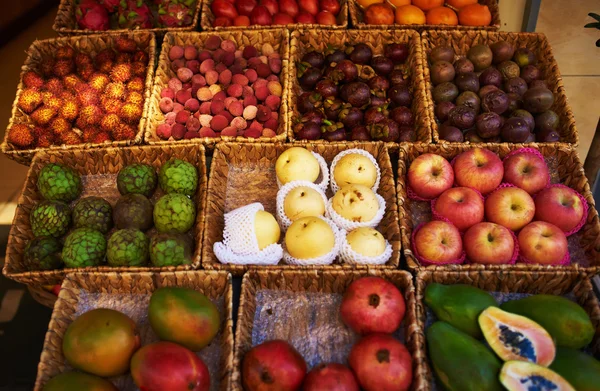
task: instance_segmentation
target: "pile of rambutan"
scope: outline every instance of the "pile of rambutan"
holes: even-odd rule
[[[146,69],[149,60],[147,52],[141,50],[133,40],[127,37],[122,36],[115,39],[114,48],[108,48],[98,52],[93,58],[88,54],[76,51],[71,46],[64,46],[56,50],[53,58],[43,58],[36,70],[29,70],[22,75],[23,89],[17,101],[17,108],[29,117],[30,121],[13,125],[8,131],[7,141],[17,149],[45,148],[54,145],[70,145],[84,143],[101,143],[134,139],[143,110]]]

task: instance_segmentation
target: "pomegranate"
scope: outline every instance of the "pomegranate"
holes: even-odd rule
[[[271,340],[256,346],[246,353],[243,360],[242,367],[242,381],[245,390],[252,391],[264,391],[271,390],[290,391],[299,390],[306,374],[307,368],[305,361],[302,357],[288,342],[281,340]]]
[[[359,391],[359,387],[355,377],[351,370],[342,364],[331,363],[329,364],[321,364],[311,370],[306,377],[303,386],[303,391]]]

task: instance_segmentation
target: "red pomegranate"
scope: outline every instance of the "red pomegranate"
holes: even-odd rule
[[[246,353],[243,360],[242,367],[242,380],[245,391],[291,391],[300,390],[302,383],[307,371],[307,366],[302,356],[288,342],[281,340],[271,340],[256,346]]]
[[[355,376],[349,368],[341,364],[333,363],[328,364],[321,364],[311,370],[306,377],[303,386],[303,391],[359,391],[360,389]]]

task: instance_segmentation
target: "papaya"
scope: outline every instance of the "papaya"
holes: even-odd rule
[[[198,351],[210,343],[217,333],[220,325],[220,316],[217,308],[208,297],[197,291],[188,288],[172,287],[165,287],[157,290],[152,294],[149,305],[148,314],[149,321],[152,328],[161,340],[177,343],[193,351]]]
[[[498,380],[498,376],[502,365],[500,361],[483,343],[443,321],[436,321],[426,331],[429,356],[435,373],[439,381],[447,390],[466,391],[503,391],[502,387]]]
[[[83,391],[81,390],[90,391],[118,391],[118,389],[109,381],[93,375],[77,372],[66,372],[58,375],[49,380],[43,388],[42,391]]]
[[[558,374],[550,369],[533,363],[521,361],[508,361],[503,366],[500,375],[500,381],[508,391],[577,391],[570,383]]]
[[[531,320],[525,317],[507,312],[497,307],[489,307],[480,314],[479,319],[479,323],[486,340],[494,352],[504,361],[511,361],[515,360],[532,362],[544,366],[549,366],[552,362],[555,356],[555,346],[551,336],[543,327]]]
[[[447,285],[432,283],[426,286],[425,295],[425,303],[435,314],[438,319],[448,323],[461,331],[466,333],[475,338],[481,339],[483,335],[478,323],[478,316],[482,311],[491,306],[497,306],[496,300],[487,292],[472,286],[463,284]]]
[[[522,299],[509,301],[502,304],[501,308],[506,311],[527,317],[543,326],[555,340],[557,346],[562,346],[574,349],[580,349],[592,342],[595,330],[589,317],[585,310],[578,304],[566,298],[553,295],[540,294],[527,297]]]
[[[579,391],[600,391],[600,362],[593,357],[587,354],[577,350],[558,346],[555,359],[549,367],[564,378],[574,387]]]

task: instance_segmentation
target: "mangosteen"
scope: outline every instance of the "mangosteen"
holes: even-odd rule
[[[501,130],[501,136],[504,141],[514,143],[522,143],[526,141],[530,132],[529,127],[524,119],[517,117],[513,117],[506,120]]]
[[[338,49],[334,49],[334,50],[327,54],[325,58],[325,64],[329,65],[333,63],[338,63],[345,59],[346,59],[346,54],[342,51]]]
[[[344,128],[341,128],[334,131],[328,131],[322,134],[322,138],[325,140],[332,142],[337,141],[343,141],[347,140],[347,135]]]
[[[373,54],[371,48],[367,44],[363,43],[357,43],[351,50],[349,56],[350,60],[357,64],[366,64],[370,62]]]
[[[442,102],[438,104],[435,105],[434,113],[438,121],[443,122],[444,122],[448,119],[448,115],[451,110],[455,107],[455,104],[451,102],[447,101],[448,102]]]
[[[436,85],[454,80],[455,76],[455,70],[451,63],[444,61],[437,61],[431,66],[430,71],[431,80],[434,85]]]
[[[358,70],[356,66],[352,61],[348,60],[341,60],[336,66],[334,70],[329,76],[333,81],[340,82],[338,81],[349,82],[354,81],[358,76]]]
[[[386,118],[382,111],[383,111],[381,107],[371,107],[365,111],[363,118],[364,124],[369,125],[374,124],[380,122]]]
[[[504,83],[504,91],[508,93],[514,93],[521,96],[528,90],[528,86],[526,81],[520,77],[516,77],[508,80]]]
[[[536,141],[539,142],[556,142],[560,140],[560,136],[557,130],[556,130],[548,128],[544,130],[537,133],[536,134]]]
[[[456,127],[450,125],[446,123],[439,126],[438,134],[439,132],[439,138],[446,141],[453,142],[464,142],[464,137],[462,131]]]
[[[371,141],[371,138],[369,132],[365,126],[361,125],[353,128],[352,129],[350,135],[350,140],[355,141]]]
[[[458,89],[456,85],[450,82],[446,82],[438,85],[433,89],[432,94],[433,99],[435,103],[448,102],[452,102],[457,97],[459,93]]]
[[[505,41],[498,41],[489,46],[492,51],[493,57],[493,63],[498,64],[505,61],[511,60],[514,54],[515,50],[513,45]]]
[[[556,112],[549,110],[540,114],[535,117],[535,127],[536,133],[547,129],[551,129],[556,130],[558,126],[560,121],[559,117]]]
[[[528,137],[525,142],[526,143],[531,143],[536,141],[536,135],[533,133],[529,133]]]
[[[370,105],[374,107],[385,106],[383,105],[388,105],[390,104],[390,100],[386,98],[381,96],[371,95],[371,100]]]
[[[530,132],[534,130],[535,126],[535,122],[534,118],[531,113],[527,111],[522,109],[518,109],[518,110],[513,111],[510,116],[511,118],[514,117],[522,118],[527,124],[530,131]]]
[[[389,58],[382,56],[377,56],[372,58],[370,64],[377,74],[385,76],[389,74],[393,70],[394,66],[393,62]]]
[[[479,97],[475,92],[469,91],[465,91],[458,96],[456,100],[456,106],[465,106],[473,109],[477,114],[480,110],[481,101]]]
[[[338,116],[339,119],[342,123],[346,129],[352,129],[355,127],[360,126],[363,120],[364,115],[362,110],[358,108],[354,107],[346,108],[342,109]]]
[[[481,138],[486,139],[498,136],[500,133],[504,123],[504,119],[500,115],[493,112],[486,112],[488,113],[483,113],[477,116],[475,122],[475,129],[477,133]]]
[[[340,99],[330,99],[325,100],[323,104],[324,113],[327,119],[331,121],[336,121],[338,118],[338,116],[342,109],[347,108],[348,105],[343,103]]]
[[[394,121],[390,119],[384,119],[383,121],[367,126],[370,132],[372,138],[375,140],[387,142],[397,142],[400,134],[398,124]]]
[[[407,107],[411,105],[412,99],[409,89],[405,86],[401,85],[394,85],[389,89],[387,94],[389,99],[393,103],[397,106],[405,106]]]
[[[341,99],[349,103],[355,107],[361,107],[366,105],[370,103],[370,91],[368,85],[362,82],[353,82],[344,85],[340,92]]]
[[[414,128],[413,127],[401,126],[399,129],[399,135],[398,142],[415,142],[416,140],[416,132]]]
[[[414,122],[414,117],[411,110],[409,108],[400,106],[395,108],[390,111],[389,116],[392,120],[396,122],[401,126],[412,126]]]
[[[522,68],[528,65],[536,65],[537,59],[534,53],[528,48],[523,47],[516,50],[513,57],[513,61],[520,67]]]
[[[532,82],[541,78],[541,74],[540,69],[533,65],[528,65],[524,67],[523,67],[520,72],[520,77],[522,78],[529,84]]]
[[[482,107],[483,111],[488,112],[494,112],[498,114],[501,114],[508,110],[509,104],[509,100],[508,96],[502,90],[497,90],[487,93],[482,100]]]
[[[448,117],[450,125],[451,125],[463,130],[468,129],[474,126],[476,114],[474,110],[468,107],[462,106],[457,106],[451,110]]]
[[[315,51],[311,51],[309,52],[304,54],[304,55],[301,60],[301,61],[309,64],[313,67],[317,68],[321,68],[323,67],[325,63],[325,59],[322,53]]]
[[[321,136],[321,130],[319,125],[313,122],[308,122],[306,123],[299,123],[294,126],[294,131],[296,139],[305,140],[318,140]]]
[[[367,82],[368,81],[372,78],[376,76],[376,73],[371,66],[367,65],[357,65],[358,71],[359,80]]]
[[[298,109],[301,113],[304,113],[319,107],[322,105],[322,98],[320,94],[311,92],[304,92],[299,96],[297,101]]]
[[[464,138],[464,141],[472,143],[483,143],[487,141],[483,139],[477,134],[477,133],[475,129],[470,129],[463,134]]]
[[[315,86],[321,77],[322,76],[321,72],[318,68],[310,67],[303,71],[301,75],[298,80],[301,87],[305,90],[312,90]]]
[[[369,80],[368,85],[374,95],[381,96],[386,96],[387,91],[390,87],[390,84],[387,78],[378,75],[374,77]]]
[[[509,100],[509,105],[507,110],[504,114],[511,113],[514,111],[522,108],[523,104],[522,97],[517,94],[512,92],[507,94],[507,96]]]
[[[495,67],[491,67],[486,69],[481,73],[479,77],[480,85],[483,86],[489,85],[493,85],[497,87],[501,87],[503,79],[502,75]]]
[[[535,80],[528,84],[530,89],[537,87],[543,87],[549,89],[549,87],[546,81],[544,80]]]
[[[437,47],[433,48],[429,55],[429,59],[432,64],[438,61],[446,61],[451,63],[454,61],[455,53],[454,49],[452,47],[442,46]]]
[[[505,81],[512,78],[519,77],[520,75],[520,69],[518,65],[514,62],[512,61],[504,61],[497,66],[497,68],[501,73],[503,77],[504,82]]]
[[[524,108],[533,114],[539,113],[543,113],[551,108],[554,102],[554,94],[549,89],[542,87],[535,87],[527,90],[523,96]]]
[[[407,60],[409,53],[409,48],[408,44],[404,43],[392,43],[386,45],[384,51],[385,56],[389,58],[393,63],[394,65],[398,65],[403,63]]]
[[[391,85],[403,84],[404,85],[408,83],[408,82],[404,77],[404,73],[402,70],[396,69],[395,68],[388,76],[389,81]]]
[[[310,110],[303,115],[300,121],[304,123],[308,122],[312,122],[317,123],[319,126],[325,118],[325,116],[323,112],[319,110]]]
[[[333,81],[329,79],[324,79],[317,82],[314,88],[315,92],[322,96],[323,99],[334,97],[334,98],[338,96],[338,88],[337,84]]]
[[[463,57],[463,58],[458,59],[454,64],[455,72],[458,76],[458,74],[469,73],[474,72],[474,64],[468,59]]]
[[[498,89],[499,88],[494,85],[488,85],[484,86],[480,89],[478,94],[481,99],[483,99],[486,94],[493,91],[498,90]]]
[[[464,73],[457,75],[454,81],[460,92],[466,91],[479,92],[480,87],[479,79],[475,73],[471,72],[472,73]]]

